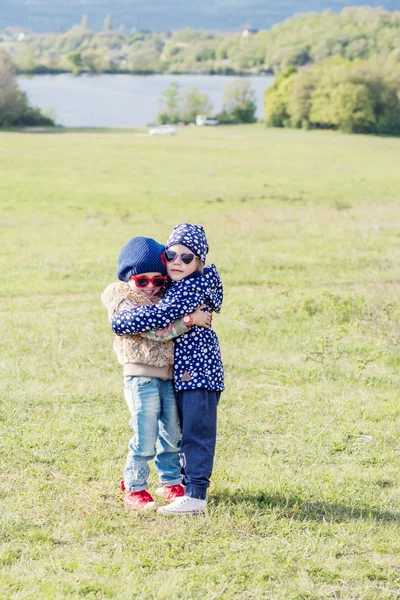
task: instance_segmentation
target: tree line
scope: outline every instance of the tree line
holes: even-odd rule
[[[188,29],[172,32],[157,33],[148,31],[125,31],[123,27],[114,30],[111,15],[106,18],[102,31],[90,30],[87,17],[83,16],[81,22],[65,33],[55,34],[28,34],[22,39],[8,31],[0,33],[0,42],[10,53],[19,71],[28,73],[59,72],[90,73],[113,72],[138,73],[190,73],[251,74],[282,71],[290,66],[298,67],[323,61],[332,56],[340,56],[349,60],[361,59],[365,60],[378,57],[400,62],[400,12],[391,12],[380,8],[364,7],[345,7],[338,15],[329,11],[297,15],[274,27],[254,33],[250,31],[230,34]]]

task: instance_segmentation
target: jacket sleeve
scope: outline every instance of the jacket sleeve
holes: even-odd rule
[[[188,329],[184,323],[182,318],[176,320],[165,328],[156,330],[151,330],[146,332],[142,332],[140,335],[149,339],[153,341],[164,342],[171,340],[184,334],[188,332]]]
[[[201,287],[191,285],[190,280],[175,286],[168,291],[166,295],[157,305],[147,306],[139,306],[127,311],[122,311],[115,314],[111,322],[112,329],[117,335],[136,334],[151,330],[163,329],[176,320],[194,311],[204,302],[205,296],[204,292]]]
[[[153,341],[164,342],[169,341],[186,333],[187,333],[188,329],[184,323],[182,318],[176,320],[169,325],[165,328],[161,329],[147,331],[140,334],[142,336]],[[117,312],[125,310],[130,310],[138,306],[140,306],[132,300],[126,299],[119,304]]]

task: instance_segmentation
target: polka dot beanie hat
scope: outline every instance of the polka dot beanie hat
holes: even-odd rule
[[[128,241],[123,247],[120,252],[118,260],[118,271],[117,275],[119,280],[128,281],[131,275],[136,275],[148,272],[154,272],[166,274],[166,268],[161,256],[165,247],[158,243],[154,239],[138,236]]]
[[[187,223],[183,223],[176,226],[169,237],[165,247],[167,249],[174,245],[179,244],[185,246],[201,259],[202,264],[204,265],[206,261],[206,256],[208,252],[209,248],[205,233],[202,226]]]

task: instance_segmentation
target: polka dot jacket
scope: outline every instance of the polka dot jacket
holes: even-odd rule
[[[121,311],[115,314],[111,324],[113,330],[117,335],[136,334],[151,330],[165,328],[173,321],[194,311],[199,305],[204,304],[216,312],[220,312],[223,296],[223,287],[215,265],[205,268],[202,276],[198,271],[178,282],[172,282],[166,292],[164,297],[158,304],[149,306],[139,306],[127,311]],[[222,391],[224,387],[224,377],[218,338],[213,330],[194,326],[184,334],[174,340],[174,375],[175,387],[177,391],[202,388],[210,390]]]

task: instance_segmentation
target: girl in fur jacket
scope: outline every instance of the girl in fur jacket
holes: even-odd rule
[[[136,335],[132,334],[114,337],[114,347],[119,363],[123,366],[124,384],[124,395],[131,414],[130,424],[134,432],[129,448],[121,486],[125,494],[124,503],[127,508],[138,510],[153,510],[157,508],[152,496],[147,490],[149,473],[149,461],[154,459],[161,486],[155,492],[170,502],[184,495],[181,479],[179,456],[180,446],[180,427],[173,382],[173,346],[172,339],[187,332],[192,324],[207,328],[211,322],[211,314],[198,309],[186,318],[179,318],[165,328]],[[161,257],[164,247],[151,238],[135,237],[124,246],[119,254],[118,274],[119,282],[112,283],[104,291],[101,298],[111,320],[118,311],[131,309],[140,305],[149,306],[158,303],[161,297],[161,291],[166,281],[166,270]]]

